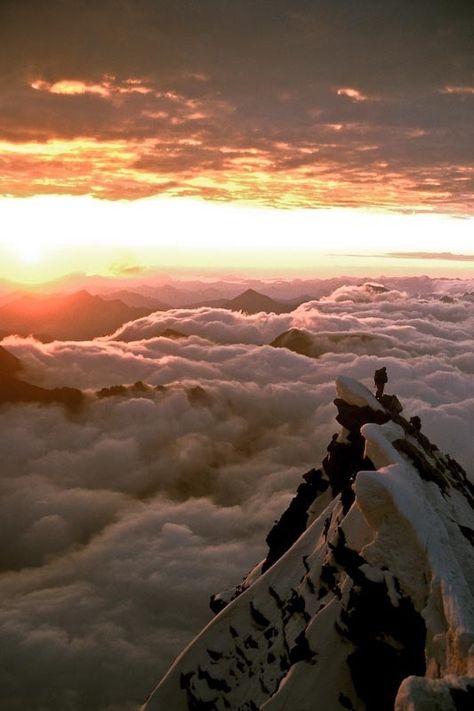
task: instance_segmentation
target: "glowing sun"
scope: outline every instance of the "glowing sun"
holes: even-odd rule
[[[16,251],[17,255],[21,262],[28,264],[35,264],[39,262],[41,258],[41,254],[40,250],[37,245],[30,242],[22,242],[16,246]]]

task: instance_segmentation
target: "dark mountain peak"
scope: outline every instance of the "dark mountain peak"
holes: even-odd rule
[[[301,355],[312,355],[314,350],[314,337],[309,333],[303,330],[296,328],[292,328],[277,336],[269,345],[276,348],[286,348]]]
[[[228,301],[225,307],[231,310],[240,310],[245,313],[252,314],[260,312],[267,312],[282,313],[290,311],[295,307],[289,304],[283,304],[253,289],[248,289],[240,295]]]

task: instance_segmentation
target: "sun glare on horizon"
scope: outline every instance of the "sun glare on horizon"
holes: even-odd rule
[[[335,274],[342,270],[346,273],[408,273],[414,266],[414,258],[419,255],[417,268],[441,270],[433,257],[446,251],[446,243],[456,259],[444,259],[444,270],[457,274],[472,267],[472,220],[437,214],[409,214],[349,208],[291,209],[267,208],[186,198],[149,198],[132,201],[101,200],[87,196],[76,197],[47,195],[25,198],[5,198],[0,200],[0,212],[4,228],[0,241],[2,252],[0,277],[11,281],[37,283],[63,277],[72,272],[97,275],[116,276],[148,269],[227,271],[284,274]],[[405,255],[405,264],[396,258],[396,254]]]
[[[15,250],[17,254],[20,261],[26,264],[38,264],[41,260],[42,254],[40,248],[31,241],[27,242],[23,242],[16,245]]]

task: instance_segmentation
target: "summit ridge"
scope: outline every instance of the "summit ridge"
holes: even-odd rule
[[[321,466],[306,473],[293,500],[267,536],[268,554],[234,589],[212,596],[211,607],[218,614],[180,655],[143,707],[142,711],[164,709],[298,711],[351,709],[355,711],[455,711],[471,707],[474,691],[474,487],[457,461],[439,451],[422,432],[419,417],[404,418],[398,397],[383,393],[387,374],[378,372],[377,398],[364,385],[346,376],[336,381],[339,432],[333,436]]]

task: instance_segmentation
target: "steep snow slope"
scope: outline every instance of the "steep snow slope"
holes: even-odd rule
[[[299,711],[351,709],[373,711],[413,711],[471,709],[474,692],[474,491],[464,472],[453,459],[440,453],[422,433],[416,416],[409,422],[400,415],[401,405],[395,396],[383,395],[377,400],[364,386],[346,377],[337,379],[338,420],[343,430],[333,437],[321,469],[309,471],[289,507],[268,535],[269,554],[236,589],[213,597],[212,606],[219,613],[178,658],[145,705],[143,711],[163,709]]]

